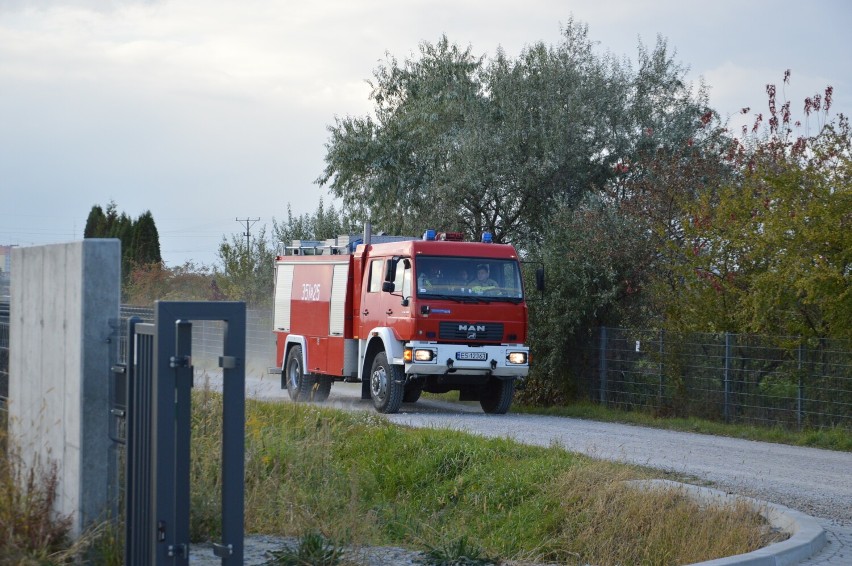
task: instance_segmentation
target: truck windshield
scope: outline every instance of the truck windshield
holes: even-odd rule
[[[464,297],[479,299],[517,301],[523,300],[523,290],[518,262],[510,259],[430,256],[417,256],[415,268],[417,296],[423,298],[435,298],[444,297],[454,299]]]

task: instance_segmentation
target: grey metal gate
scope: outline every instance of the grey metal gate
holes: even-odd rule
[[[193,370],[191,361],[192,321],[224,321],[223,348],[219,363],[223,373],[222,504],[222,542],[214,545],[214,554],[221,558],[222,566],[243,565],[245,373],[245,304],[224,302],[156,302],[153,324],[133,319],[128,323],[126,382],[126,477],[125,565],[130,566],[189,566],[190,480],[190,425]]]

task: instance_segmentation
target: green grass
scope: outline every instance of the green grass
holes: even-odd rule
[[[626,486],[623,480],[654,477],[650,470],[600,462],[556,448],[529,447],[506,439],[485,439],[457,432],[397,427],[375,413],[353,413],[296,404],[248,401],[246,429],[246,532],[298,537],[317,532],[332,545],[399,545],[431,552],[449,564],[459,552],[472,554],[469,559],[555,560],[566,563],[622,564],[626,563],[665,564],[687,563],[749,551],[767,543],[765,527],[761,519],[746,509],[705,509],[675,493],[640,493]],[[192,529],[195,540],[218,538],[218,462],[221,413],[219,396],[201,391],[194,400]]]
[[[847,429],[840,427],[794,431],[781,426],[767,427],[743,424],[730,424],[693,417],[685,418],[667,417],[659,417],[643,411],[629,411],[610,408],[586,401],[578,401],[565,406],[551,407],[543,407],[514,403],[510,412],[586,419],[607,422],[616,422],[664,429],[730,437],[831,450],[852,452],[852,433]],[[458,391],[441,394],[422,393],[424,399],[458,402]]]
[[[674,492],[641,492],[627,486],[624,481],[659,476],[659,472],[594,460],[556,448],[529,447],[506,439],[486,439],[457,432],[396,427],[379,415],[367,412],[351,413],[305,405],[248,401],[246,427],[246,531],[299,538],[299,545],[270,554],[271,563],[338,563],[340,548],[376,545],[399,545],[422,551],[425,564],[481,564],[503,560],[556,561],[569,564],[684,564],[750,551],[774,540],[760,517],[745,507],[706,509]],[[0,564],[121,564],[120,533],[105,523],[73,543],[68,539],[69,518],[57,517],[49,510],[57,495],[57,471],[49,465],[33,468],[21,460],[10,444],[0,455]],[[204,390],[194,393],[191,511],[192,542],[220,538],[221,396]]]
[[[632,424],[657,428],[761,441],[842,451],[852,451],[852,432],[841,427],[826,429],[813,429],[801,431],[793,431],[780,427],[763,427],[740,424],[729,424],[695,418],[656,417],[641,411],[626,411],[608,408],[589,402],[577,402],[566,406],[545,408],[519,405],[513,405],[512,412],[536,414]]]

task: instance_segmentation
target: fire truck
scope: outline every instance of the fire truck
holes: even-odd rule
[[[376,411],[395,414],[404,402],[417,402],[422,392],[442,393],[459,390],[459,400],[478,401],[485,413],[503,414],[509,410],[517,383],[528,375],[530,360],[528,339],[528,315],[518,254],[511,245],[493,243],[487,232],[479,242],[464,242],[461,234],[427,231],[420,237],[373,235],[368,223],[361,238],[344,236],[324,241],[295,241],[278,249],[275,262],[274,331],[276,338],[276,365],[269,372],[280,373],[281,385],[294,401],[326,401],[334,381],[361,382],[361,399],[371,399]],[[536,286],[543,290],[543,269],[536,271]]]

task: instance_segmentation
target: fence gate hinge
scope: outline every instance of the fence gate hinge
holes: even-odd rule
[[[191,356],[170,356],[170,368],[185,368],[190,367],[191,363]]]
[[[187,544],[178,544],[176,545],[170,545],[167,550],[168,550],[168,557],[187,557]]]
[[[221,544],[213,543],[213,549],[214,555],[220,558],[224,558],[233,555],[233,545],[229,544]]]

